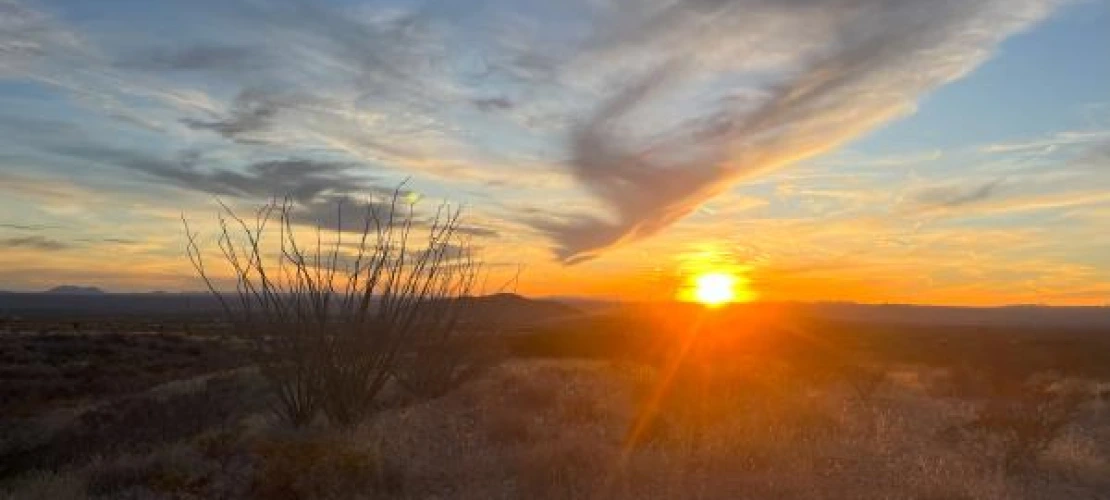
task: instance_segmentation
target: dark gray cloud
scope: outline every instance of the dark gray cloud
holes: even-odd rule
[[[293,100],[288,98],[281,98],[274,94],[257,88],[246,89],[239,93],[227,115],[206,120],[202,119],[187,118],[180,120],[188,127],[199,130],[210,130],[230,139],[246,143],[260,142],[251,135],[268,130],[281,109],[293,105]]]
[[[483,98],[475,99],[471,102],[480,110],[486,112],[498,111],[511,109],[514,107],[514,103],[506,97],[495,97],[493,98]]]
[[[102,238],[101,241],[106,243],[110,243],[126,245],[130,245],[139,243],[139,240],[132,239],[126,238]]]
[[[326,195],[298,204],[291,213],[291,221],[295,224],[357,234],[364,230],[369,217],[378,216],[384,224],[391,214],[399,218],[412,217],[414,227],[427,228],[433,223],[434,213],[429,213],[425,205],[410,207],[407,201],[413,193],[406,191],[400,191],[396,205],[392,203],[393,190],[378,188],[363,192],[362,196],[350,195]],[[463,237],[492,238],[499,236],[497,231],[481,226],[465,224],[465,214],[456,230],[456,234]]]
[[[197,152],[187,152],[174,159],[166,159],[134,151],[92,146],[64,146],[55,148],[54,152],[142,173],[152,180],[161,181],[177,187],[214,195],[252,198],[289,197],[299,202],[308,202],[321,195],[332,193],[353,193],[378,191],[372,183],[373,178],[359,172],[360,168],[357,164],[303,159],[291,159],[256,162],[247,166],[241,171],[222,168],[204,168],[200,166],[201,160]]]
[[[920,208],[932,209],[937,208],[954,208],[974,204],[985,200],[991,197],[1003,180],[998,179],[976,185],[956,184],[950,184],[935,186],[930,186],[919,190],[911,195],[914,203]]]
[[[437,252],[441,252],[443,262],[455,262],[477,257],[475,249],[470,246],[451,243],[448,243],[437,249]],[[429,256],[430,250],[425,249],[415,252],[412,256],[414,262]]]
[[[373,223],[369,218],[376,216],[384,223],[391,215],[393,207],[389,200],[393,193],[383,190],[375,190],[374,194],[361,197],[350,195],[328,195],[305,201],[296,206],[291,214],[291,221],[296,224],[341,232],[361,233],[366,227],[367,222]],[[402,201],[397,201],[398,216],[406,216],[408,206]]]
[[[69,249],[72,245],[60,241],[39,236],[29,236],[25,237],[17,237],[0,239],[0,247],[5,248],[24,248],[47,251],[55,251]]]
[[[120,245],[131,245],[140,243],[140,241],[138,240],[126,238],[107,237],[103,238],[81,238],[74,241],[85,243],[108,243]]]
[[[36,224],[3,223],[0,223],[0,228],[19,230],[24,231],[40,231],[55,228],[55,226]]]
[[[377,178],[359,172],[364,168],[354,163],[291,159],[258,162],[247,165],[242,171],[220,168],[202,168],[200,154],[193,151],[184,152],[175,159],[166,159],[133,151],[90,146],[66,146],[54,148],[56,153],[142,173],[153,181],[159,181],[184,189],[220,196],[228,196],[255,200],[288,197],[296,203],[291,217],[294,224],[336,231],[357,233],[363,231],[370,207],[383,219],[389,217],[392,209],[391,198],[397,189],[376,185]],[[500,235],[497,231],[483,226],[463,223],[456,229],[459,235],[481,238],[493,238]],[[413,208],[412,217],[416,227],[429,228],[434,215],[421,206]],[[398,191],[397,216],[408,216],[409,202],[417,193],[402,188]],[[104,239],[108,242],[131,243],[124,239]]]
[[[268,62],[268,56],[262,51],[254,47],[231,45],[199,45],[182,49],[170,48],[153,49],[138,54],[121,62],[123,67],[154,71],[188,71],[239,72],[256,70],[265,67]]]
[[[460,234],[466,235],[478,238],[495,238],[500,236],[500,233],[496,230],[489,228],[480,226],[463,224],[457,228],[457,232]]]

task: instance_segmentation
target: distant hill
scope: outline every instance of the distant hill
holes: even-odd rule
[[[43,293],[65,295],[105,295],[104,291],[96,287],[91,286],[87,287],[71,285],[61,285],[50,289]]]
[[[874,305],[847,303],[817,303],[813,304],[794,304],[797,309],[807,314],[831,319],[855,321],[870,323],[894,323],[924,325],[1019,327],[1031,326],[1069,328],[1104,328],[1110,331],[1110,307],[1026,306],[980,307],[930,306],[894,304]]]
[[[986,307],[957,307],[902,305],[876,305],[845,303],[767,303],[733,306],[728,309],[739,313],[754,308],[777,307],[799,316],[860,323],[974,327],[1030,327],[1084,329],[1097,328],[1110,332],[1110,307],[1056,307],[1034,306]],[[44,293],[0,292],[0,315],[11,314],[50,317],[62,315],[91,316],[206,315],[219,317],[223,311],[219,302],[208,293],[107,293],[96,287],[58,286]],[[672,307],[696,308],[698,306],[669,303],[620,303],[569,298],[549,299],[534,299],[508,293],[468,298],[467,314],[476,320],[510,328],[579,316],[587,316],[619,311],[623,306],[654,309]]]
[[[130,294],[108,293],[93,287],[57,287],[46,292],[36,293],[0,293],[0,315],[9,314],[34,317],[83,316],[97,317],[110,316],[134,316],[195,314],[218,315],[222,312],[219,302],[209,294],[194,293],[182,294]]]
[[[198,315],[220,316],[223,312],[221,305],[212,295],[205,293],[107,293],[91,287],[57,287],[46,293],[16,293],[0,294],[0,314],[13,314],[49,317],[64,315],[89,316]],[[473,319],[509,327],[582,313],[580,309],[554,300],[535,300],[512,294],[497,294],[470,298],[464,312]]]
[[[558,301],[552,300],[530,299],[513,293],[499,293],[491,295],[468,298],[470,308],[468,312],[472,317],[490,321],[508,326],[540,322],[552,319],[580,314],[581,310]]]

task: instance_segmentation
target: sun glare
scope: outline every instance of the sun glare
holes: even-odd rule
[[[708,273],[699,276],[696,278],[694,290],[694,298],[698,302],[711,307],[716,307],[736,300],[736,293],[735,288],[737,280],[735,276],[723,273]]]

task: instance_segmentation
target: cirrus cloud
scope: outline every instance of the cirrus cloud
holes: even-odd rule
[[[1044,18],[1055,5],[1047,1],[960,1],[926,2],[903,0],[765,2],[754,0],[672,2],[651,12],[628,15],[632,20],[599,42],[599,58],[635,58],[651,69],[611,95],[576,127],[571,138],[571,170],[580,183],[611,208],[610,219],[589,215],[560,220],[540,219],[533,224],[555,238],[558,255],[570,263],[591,258],[613,247],[656,234],[743,179],[830,150],[914,109],[915,101],[924,94],[973,70],[1006,37]],[[676,118],[647,121],[643,117],[665,117],[681,103],[704,102]]]

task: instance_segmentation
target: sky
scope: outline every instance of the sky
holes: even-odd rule
[[[1098,0],[671,0],[278,1],[0,0],[0,290],[40,290],[60,284],[92,285],[111,291],[201,290],[186,256],[182,216],[213,246],[219,202],[246,211],[274,196],[291,196],[307,224],[327,217],[336,203],[372,199],[404,182],[425,213],[444,200],[463,207],[472,246],[493,273],[520,274],[517,291],[536,296],[589,296],[638,300],[671,297],[694,277],[709,272],[728,272],[758,299],[974,305],[1110,303],[1110,58],[1110,1]]]

